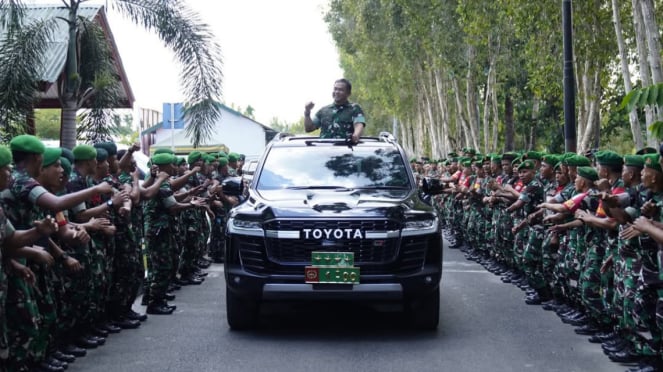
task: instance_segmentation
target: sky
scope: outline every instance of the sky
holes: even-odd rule
[[[327,0],[186,0],[190,7],[199,13],[203,21],[210,26],[222,50],[224,79],[222,99],[227,106],[233,105],[244,108],[249,105],[253,106],[255,119],[262,124],[268,125],[274,117],[289,123],[298,121],[302,117],[305,103],[312,100],[318,108],[331,103],[333,82],[342,76],[337,51],[323,19],[323,13],[327,6]],[[183,98],[179,86],[179,66],[172,54],[155,35],[132,23],[112,9],[112,0],[93,0],[89,3],[109,4],[108,17],[123,64],[136,99],[135,106],[160,110],[163,102],[180,102]],[[33,0],[32,3],[58,3],[53,0],[49,1]]]

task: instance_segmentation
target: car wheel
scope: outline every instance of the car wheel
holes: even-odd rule
[[[259,309],[259,305],[258,301],[248,299],[240,297],[235,294],[227,288],[226,289],[227,320],[229,327],[233,330],[245,330],[250,329],[256,326],[258,319]]]
[[[424,330],[436,330],[439,324],[440,302],[440,290],[439,287],[429,294],[423,297],[411,300],[407,305],[406,310],[410,323],[414,328]]]

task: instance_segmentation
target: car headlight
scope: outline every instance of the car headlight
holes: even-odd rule
[[[427,229],[433,227],[435,224],[435,219],[427,219],[425,220],[416,220],[406,221],[405,225],[405,229]]]
[[[240,219],[232,219],[232,225],[237,228],[246,229],[262,229],[262,225],[261,221],[244,220]]]
[[[414,219],[406,220],[402,235],[405,236],[423,235],[435,233],[438,228],[438,219],[436,216],[435,218],[419,219]]]

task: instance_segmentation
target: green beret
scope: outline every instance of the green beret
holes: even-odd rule
[[[612,166],[619,166],[623,165],[624,160],[622,156],[613,151],[607,150],[599,151],[594,154],[596,160],[599,165]]]
[[[75,147],[74,148],[72,152],[73,152],[75,160],[88,160],[95,159],[97,155],[97,151],[93,146],[82,144],[84,145],[79,145]]]
[[[502,160],[511,162],[516,158],[519,156],[515,153],[513,152],[507,152],[503,154],[502,155]]]
[[[641,149],[636,152],[636,155],[653,154],[657,153],[657,150],[654,148],[650,147],[646,147]]]
[[[519,157],[517,157],[511,161],[512,168],[514,166],[518,166],[522,161],[523,160]]]
[[[542,161],[554,168],[560,161],[559,157],[556,155],[551,154],[547,154],[542,157]]]
[[[597,171],[594,168],[590,166],[581,166],[577,168],[577,175],[587,179],[591,181],[596,181],[599,179]]]
[[[167,148],[159,148],[154,151],[154,155],[161,154],[174,154],[174,153],[171,149]]]
[[[72,169],[72,165],[70,161],[65,157],[60,157],[61,165],[64,171],[64,175],[65,179],[68,179],[70,174],[71,174]]]
[[[584,156],[573,154],[575,155],[571,156],[562,161],[564,165],[581,167],[579,166],[590,166],[591,164],[590,160]]]
[[[37,137],[30,135],[20,135],[13,138],[10,143],[10,147],[11,151],[17,151],[29,153],[43,154],[45,150],[45,146]]]
[[[181,165],[186,163],[186,159],[183,157],[177,157],[176,162],[177,165]]]
[[[451,153],[448,153],[447,157],[449,158],[453,158],[458,157],[458,154],[454,152],[449,152]]]
[[[464,167],[469,168],[467,167],[471,167],[471,160],[466,159],[466,160],[461,161],[460,164]]]
[[[75,157],[72,151],[73,150],[71,150],[67,148],[63,148],[61,147],[62,152],[61,156],[67,158],[71,165],[75,160]]]
[[[542,159],[542,155],[540,152],[534,151],[530,151],[523,154],[525,155],[524,158],[527,159],[540,160]]]
[[[0,146],[0,168],[7,166],[12,162],[12,154],[10,150],[5,146]]]
[[[644,167],[644,158],[640,155],[625,155],[624,158],[624,165],[633,167],[642,168]]]
[[[210,164],[215,161],[217,160],[212,156],[207,154],[203,154],[202,158],[206,164]]]
[[[655,170],[659,172],[663,172],[659,162],[659,158],[660,158],[658,154],[645,154],[647,155],[643,155],[644,161],[644,167],[647,168]]]
[[[239,159],[239,154],[237,153],[232,152],[228,154],[228,161],[231,162],[237,162]]]
[[[492,155],[490,159],[492,160],[490,161],[497,163],[501,163],[502,157],[501,155]]]
[[[411,164],[412,163],[416,162],[416,157],[414,157],[410,159]]]
[[[99,161],[103,161],[107,160],[109,156],[108,152],[103,148],[99,147],[95,150],[97,150],[96,155],[96,160]]]
[[[62,154],[62,150],[59,148],[46,148],[43,154],[43,157],[42,168],[44,168],[54,164],[55,162],[59,160]]]
[[[202,158],[202,153],[198,151],[193,151],[188,155],[187,162],[190,164],[192,164],[198,161]]]
[[[109,156],[113,156],[117,155],[117,145],[113,142],[104,142],[103,145],[104,145],[104,149],[108,152]]]
[[[218,166],[220,167],[227,166],[228,162],[228,158],[224,157],[220,157],[218,160],[219,164]]]
[[[477,151],[475,149],[471,148],[466,148],[464,152],[467,154],[474,155],[475,155]]]
[[[518,166],[518,170],[534,170],[535,168],[535,164],[533,160],[529,159],[524,161]]]
[[[159,153],[161,154],[156,154],[152,156],[151,161],[153,164],[158,165],[165,165],[172,164],[174,160],[174,155],[169,153]]]

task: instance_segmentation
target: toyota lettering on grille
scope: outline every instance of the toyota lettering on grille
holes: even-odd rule
[[[365,239],[365,234],[361,230],[357,229],[303,229],[302,231],[303,239]]]

